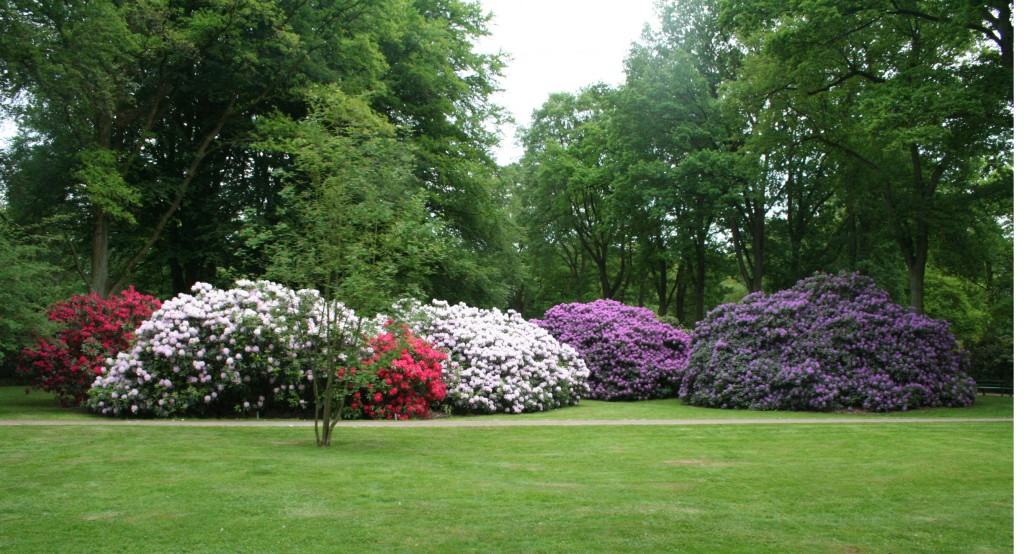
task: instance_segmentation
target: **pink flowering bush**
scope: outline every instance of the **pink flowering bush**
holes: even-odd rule
[[[83,402],[92,383],[101,371],[106,359],[127,348],[132,342],[136,328],[161,306],[159,300],[130,288],[105,299],[95,294],[74,297],[54,305],[48,310],[48,319],[58,325],[55,337],[38,337],[34,347],[23,351],[18,371],[27,378],[32,387],[55,394],[63,406],[77,406]]]
[[[384,332],[369,340],[368,345],[373,350],[354,367],[339,369],[338,374],[349,403],[349,417],[364,417],[372,419],[393,419],[428,418],[430,406],[440,403],[446,395],[446,386],[443,380],[442,364],[447,360],[447,355],[434,349],[432,345],[412,334],[408,327],[389,321]]]
[[[881,412],[936,406],[970,406],[975,398],[975,384],[965,373],[965,356],[945,323],[919,314],[895,303],[867,277],[849,273],[834,275],[818,274],[770,296],[760,293],[751,294],[737,304],[722,305],[710,312],[695,330],[689,364],[681,381],[679,396],[687,403],[700,406],[765,410],[805,410],[826,411],[851,409]]]
[[[686,333],[658,320],[657,316],[648,309],[629,306],[613,300],[604,299],[588,303],[573,303],[557,305],[547,311],[543,319],[534,321],[558,340],[574,348],[584,359],[590,371],[591,398],[603,400],[643,400],[672,397],[678,393],[679,384],[689,355],[690,338]]]
[[[446,403],[456,411],[466,413],[520,413],[541,411],[576,404],[588,390],[586,378],[589,372],[584,362],[571,347],[561,344],[543,329],[527,321],[516,311],[485,310],[461,304],[453,305],[437,300],[430,304],[407,300],[395,307],[401,321],[407,321],[414,333],[438,347],[450,352],[451,359],[443,367],[447,389]]]
[[[304,360],[310,353],[325,352],[323,321],[336,321],[340,332],[356,333],[357,319],[353,313],[340,305],[334,307],[337,317],[324,318],[324,302],[315,290],[295,291],[271,282],[239,281],[233,289],[221,290],[204,283],[197,283],[190,294],[182,294],[168,301],[137,329],[135,346],[108,361],[89,392],[88,408],[103,414],[169,417],[181,415],[219,415],[228,412],[248,413],[296,404],[302,408],[312,402],[310,381],[313,376]]]

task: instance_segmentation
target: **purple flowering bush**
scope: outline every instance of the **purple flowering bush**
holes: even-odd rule
[[[655,314],[646,308],[632,307],[613,300],[599,300],[589,303],[571,303],[554,306],[545,313],[544,320],[533,320],[560,341],[575,348],[585,360],[590,372],[591,398],[603,400],[644,400],[670,397],[676,394],[687,362],[691,343],[689,336],[684,332],[658,320]]]
[[[685,402],[699,406],[764,410],[802,410],[825,411],[852,409],[880,412],[942,406],[955,407],[973,405],[976,384],[967,376],[965,357],[945,321],[934,320],[895,303],[869,278],[853,273],[815,275],[770,296],[755,292],[736,304],[722,305],[710,312],[695,330],[689,364],[682,378],[679,396]]]

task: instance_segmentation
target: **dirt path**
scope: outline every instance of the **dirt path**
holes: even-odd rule
[[[527,427],[550,426],[670,426],[693,425],[795,425],[850,424],[886,424],[992,422],[1013,422],[1013,418],[844,418],[822,419],[680,419],[658,420],[477,420],[471,418],[404,421],[341,421],[336,427],[411,428],[472,427]],[[312,427],[313,422],[309,420],[98,420],[0,420],[0,426],[126,426],[229,427]]]

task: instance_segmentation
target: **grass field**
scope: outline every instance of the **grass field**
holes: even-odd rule
[[[331,449],[316,449],[310,428],[147,428],[101,425],[85,427],[0,427],[0,473],[5,487],[0,499],[0,551],[15,552],[691,552],[1010,552],[1013,544],[1013,498],[1012,423],[969,422],[899,423],[890,424],[649,426],[468,428],[338,429]],[[681,417],[669,403],[612,404],[588,403],[574,410],[625,415],[624,419]],[[989,416],[1013,415],[1005,399],[984,399],[978,408]],[[8,405],[0,419],[14,417]]]
[[[761,412],[745,410],[723,410],[686,406],[674,399],[639,402],[618,402],[582,401],[579,405],[546,412],[511,415],[467,416],[474,419],[553,420],[620,420],[681,419],[713,419],[796,418],[819,419],[861,417],[903,418],[908,417],[951,418],[1013,418],[1013,396],[979,396],[975,406],[968,408],[939,408],[880,414],[823,413],[801,412]],[[35,391],[26,395],[23,387],[0,387],[0,419],[101,420],[107,419],[83,411],[61,408],[51,395]]]

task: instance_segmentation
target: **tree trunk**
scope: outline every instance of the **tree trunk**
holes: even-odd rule
[[[762,206],[756,212],[752,232],[752,257],[753,259],[751,276],[752,282],[751,292],[759,292],[763,290],[764,263],[765,237],[765,211]]]
[[[648,272],[645,268],[640,270],[638,280],[639,278],[638,287],[638,306],[642,307],[646,306],[646,300],[648,284]]]
[[[177,258],[172,256],[168,260],[168,266],[170,273],[172,285],[172,293],[176,295],[187,291],[185,280],[184,270]]]
[[[925,312],[924,294],[926,265],[928,246],[928,239],[927,234],[919,234],[915,239],[915,256],[907,256],[907,261],[910,289],[910,305],[917,313],[924,314]]]
[[[677,320],[688,327],[693,327],[686,314],[685,300],[687,295],[688,289],[686,275],[686,263],[681,261],[677,266],[676,279],[675,304],[675,311]]]
[[[602,292],[602,298],[611,299],[613,295],[612,286],[609,277],[607,267],[607,261],[605,257],[600,257],[594,260],[598,270],[600,283]]]
[[[735,207],[737,214],[732,220],[731,229],[734,251],[743,283],[748,293],[759,292],[763,289],[765,226],[765,211],[762,205],[752,205],[748,203],[750,210],[747,228],[750,234],[750,242],[749,247],[739,223],[744,217],[741,206]]]
[[[664,260],[659,260],[657,264],[657,274],[656,285],[658,297],[658,315],[664,316],[668,313],[669,295],[667,276],[667,262]]]
[[[693,304],[694,302],[693,320],[695,324],[703,319],[705,310],[706,272],[706,242],[703,240],[694,240],[695,252],[694,266],[692,274],[694,287]]]
[[[92,241],[92,256],[91,279],[89,286],[89,292],[103,296],[109,295],[109,256],[110,220],[108,215],[98,208],[94,209],[95,219]]]

